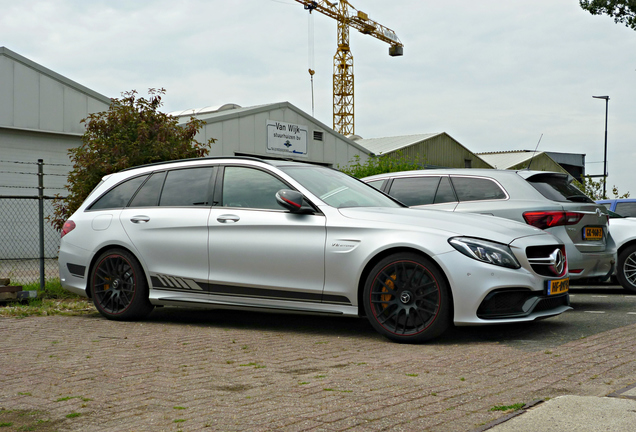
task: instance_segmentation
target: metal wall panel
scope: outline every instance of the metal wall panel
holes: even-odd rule
[[[13,126],[13,100],[14,96],[13,79],[14,72],[13,71],[13,62],[6,57],[0,56],[0,126]]]
[[[64,114],[63,105],[64,89],[61,83],[41,74],[40,82],[39,129],[44,130],[62,132],[64,129]]]
[[[84,94],[76,90],[69,87],[64,87],[64,94],[63,106],[64,114],[64,132],[71,133],[83,133],[85,129],[83,124],[79,122],[88,116],[88,109],[87,96]],[[108,110],[108,107],[103,108]]]
[[[241,147],[239,129],[239,123],[238,118],[234,118],[223,122],[223,130],[222,143],[225,155],[232,155],[236,151],[241,152]]]
[[[13,82],[14,88],[14,120],[12,126],[19,128],[39,129],[39,74],[37,71],[18,63],[14,63],[14,78]]]
[[[419,162],[422,166],[431,165],[437,167],[460,168],[465,168],[465,160],[471,160],[471,168],[491,168],[488,164],[483,161],[477,156],[462,146],[449,136],[445,134],[442,134],[389,154],[396,155],[400,154],[404,157]]]
[[[223,148],[223,124],[219,122],[220,123],[209,124],[204,126],[199,132],[195,138],[200,142],[207,142],[211,138],[215,138],[216,142],[211,145],[209,155],[212,156],[220,156],[224,155]]]
[[[76,134],[84,133],[84,126],[79,122],[91,112],[107,111],[111,100],[103,96],[0,46],[0,126],[41,131]]]
[[[244,153],[253,153],[256,151],[257,131],[255,123],[255,116],[248,116],[239,118],[238,125],[238,137],[240,144],[240,151]]]
[[[568,173],[563,167],[556,162],[548,155],[544,153],[541,153],[532,158],[531,162],[528,160],[514,166],[507,168],[508,169],[516,170],[527,169],[529,164],[532,170],[557,172]]]
[[[37,176],[30,174],[38,172],[36,164],[38,159],[43,159],[46,165],[45,174],[45,195],[51,195],[63,193],[67,175],[72,167],[68,154],[68,150],[77,146],[82,142],[79,136],[47,134],[12,130],[0,128],[0,142],[2,146],[0,150],[0,195],[37,195]]]
[[[87,97],[87,109],[88,113],[99,113],[97,112],[107,111],[110,105],[100,100],[95,99],[91,97]]]

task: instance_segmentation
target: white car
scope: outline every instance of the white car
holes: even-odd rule
[[[609,225],[611,234],[617,245],[617,256],[616,277],[623,288],[636,293],[636,217],[625,217],[610,211],[610,221]]]
[[[568,270],[564,244],[550,233],[527,225],[495,217],[409,209],[373,188],[338,171],[317,165],[239,157],[235,158],[207,158],[152,164],[106,176],[63,227],[59,258],[60,283],[70,291],[92,298],[100,314],[114,320],[142,319],[156,306],[170,306],[267,310],[367,317],[373,327],[389,339],[401,342],[420,342],[441,335],[449,325],[477,325],[523,322],[557,315],[569,309]]]

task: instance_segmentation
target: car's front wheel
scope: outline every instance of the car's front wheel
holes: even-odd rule
[[[96,261],[90,276],[90,287],[93,301],[98,311],[107,318],[115,320],[135,320],[144,318],[154,309],[148,298],[148,286],[141,266],[133,255],[123,249],[110,249],[101,254]]]
[[[426,341],[442,334],[450,324],[450,301],[448,284],[438,269],[430,260],[412,253],[401,253],[386,257],[374,266],[365,283],[363,302],[367,316],[371,324],[379,333],[396,342],[414,343]]]
[[[621,251],[618,256],[616,275],[621,286],[629,291],[636,292],[636,244],[628,247]]]

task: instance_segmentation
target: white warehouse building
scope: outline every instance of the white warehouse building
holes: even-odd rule
[[[235,104],[226,104],[218,108],[206,108],[198,110],[189,110],[170,113],[180,119],[181,124],[186,123],[191,116],[206,122],[197,137],[201,143],[211,138],[217,139],[210,149],[210,156],[251,156],[269,159],[290,159],[324,165],[336,168],[347,166],[357,155],[362,163],[367,160],[372,153],[354,141],[340,134],[288,102],[281,102],[245,108]]]
[[[110,104],[110,99],[36,63],[4,47],[0,47],[0,195],[37,195],[37,161],[42,158],[45,164],[44,195],[63,194],[67,171],[71,168],[67,150],[79,146],[85,126],[79,122],[91,113],[107,110]]]

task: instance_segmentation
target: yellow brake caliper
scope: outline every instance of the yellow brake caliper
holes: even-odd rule
[[[388,293],[389,291],[387,287],[394,291],[395,290],[395,286],[394,281],[396,280],[397,276],[398,275],[394,274],[390,276],[390,278],[385,281],[385,286],[383,286],[382,291]],[[380,296],[380,298],[382,302],[387,302],[382,304],[382,308],[384,309],[388,307],[388,303],[393,295],[391,294],[384,294]]]

